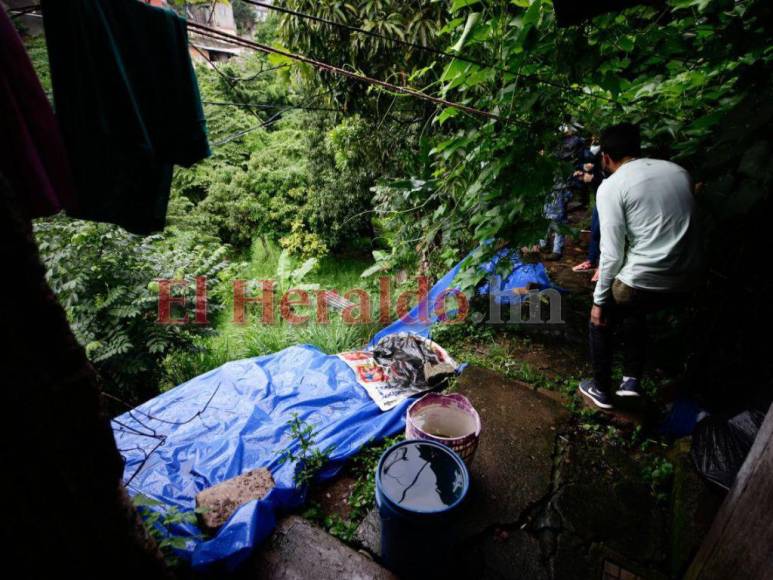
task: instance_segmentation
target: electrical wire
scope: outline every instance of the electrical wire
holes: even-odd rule
[[[193,22],[188,22],[189,29],[202,33],[211,38],[222,40],[230,40],[231,43],[269,54],[274,54],[309,65],[322,71],[344,76],[357,81],[383,88],[396,93],[403,94],[440,105],[456,109],[474,115],[505,122],[509,120],[491,112],[430,95],[408,87],[395,85],[391,83],[347,70],[309,57],[273,47],[247,39],[203,25]]]
[[[529,127],[528,123],[442,98],[430,95],[409,87],[401,86],[353,72],[307,56],[293,53],[256,42],[188,20],[187,25],[201,35],[215,40],[228,41],[233,44],[269,54],[275,54],[310,65],[320,70],[344,76],[354,80],[377,86],[395,92],[475,115],[502,122],[518,124]],[[373,32],[283,8],[257,2],[253,0],[244,0],[245,2],[259,6],[270,7],[301,17],[311,18],[331,25],[347,27],[362,33],[443,55],[487,68],[494,68],[517,77],[528,79],[565,90],[580,92],[586,96],[600,98],[615,103],[614,99],[592,93],[579,88],[568,86],[524,73],[515,72],[496,66],[429,47],[390,37]],[[32,6],[26,9],[33,10],[40,7]]]
[[[214,106],[228,106],[240,108],[247,107],[251,107],[264,110],[281,109],[307,110],[312,111],[337,112],[344,112],[344,110],[339,108],[321,107],[312,107],[300,105],[286,104],[252,103],[242,103],[218,101],[211,101],[203,100],[202,103]]]
[[[188,43],[204,58],[205,58],[211,67],[224,81],[232,93],[241,101],[241,97],[235,86],[236,81],[221,71],[217,65],[212,60],[209,55],[193,43]],[[255,108],[251,107],[245,103],[245,106],[251,114],[253,114],[259,121],[263,121],[258,114],[257,110]]]
[[[344,23],[334,21],[310,14],[297,11],[288,8],[254,0],[241,0],[245,3],[262,7],[299,18],[318,22],[350,31],[391,42],[436,55],[454,59],[484,68],[489,68],[538,83],[569,91],[577,92],[585,96],[589,96],[611,102],[616,102],[615,100],[605,96],[586,92],[581,88],[563,84],[533,74],[513,71],[503,66],[476,59],[457,53],[453,53],[432,47],[411,42],[370,30],[365,29]]]

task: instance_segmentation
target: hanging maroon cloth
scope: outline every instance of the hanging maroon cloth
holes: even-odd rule
[[[74,209],[75,200],[70,170],[59,127],[50,104],[44,92],[15,28],[4,10],[0,9],[0,172],[8,179],[18,196],[18,201],[29,217],[40,217],[55,214],[63,209],[70,210]]]

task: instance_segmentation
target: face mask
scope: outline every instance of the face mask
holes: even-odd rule
[[[590,148],[590,152],[595,156],[596,154],[597,156],[600,151],[600,145],[592,145]]]

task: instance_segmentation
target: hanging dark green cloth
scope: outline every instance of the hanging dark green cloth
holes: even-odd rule
[[[172,11],[147,5],[135,0],[41,0],[53,87],[55,110],[61,127],[73,170],[79,209],[74,217],[117,224],[134,233],[147,234],[164,228],[173,164],[187,167],[210,155],[198,86],[188,50],[186,22]]]

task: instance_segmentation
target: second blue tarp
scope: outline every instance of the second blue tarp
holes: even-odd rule
[[[524,296],[516,292],[517,289],[530,288],[537,290],[558,289],[551,281],[542,263],[524,263],[517,252],[509,249],[501,249],[488,261],[478,267],[487,275],[485,280],[475,291],[479,296],[488,295],[492,287],[494,288],[494,304],[499,305],[522,301]],[[430,338],[432,326],[440,321],[440,316],[434,307],[443,294],[454,288],[453,283],[466,258],[453,268],[432,287],[424,304],[417,304],[405,317],[397,320],[377,333],[370,342],[371,347],[384,336],[399,332],[409,332]],[[449,319],[454,319],[455,311],[449,310],[448,315]],[[449,297],[448,302],[454,299]]]

